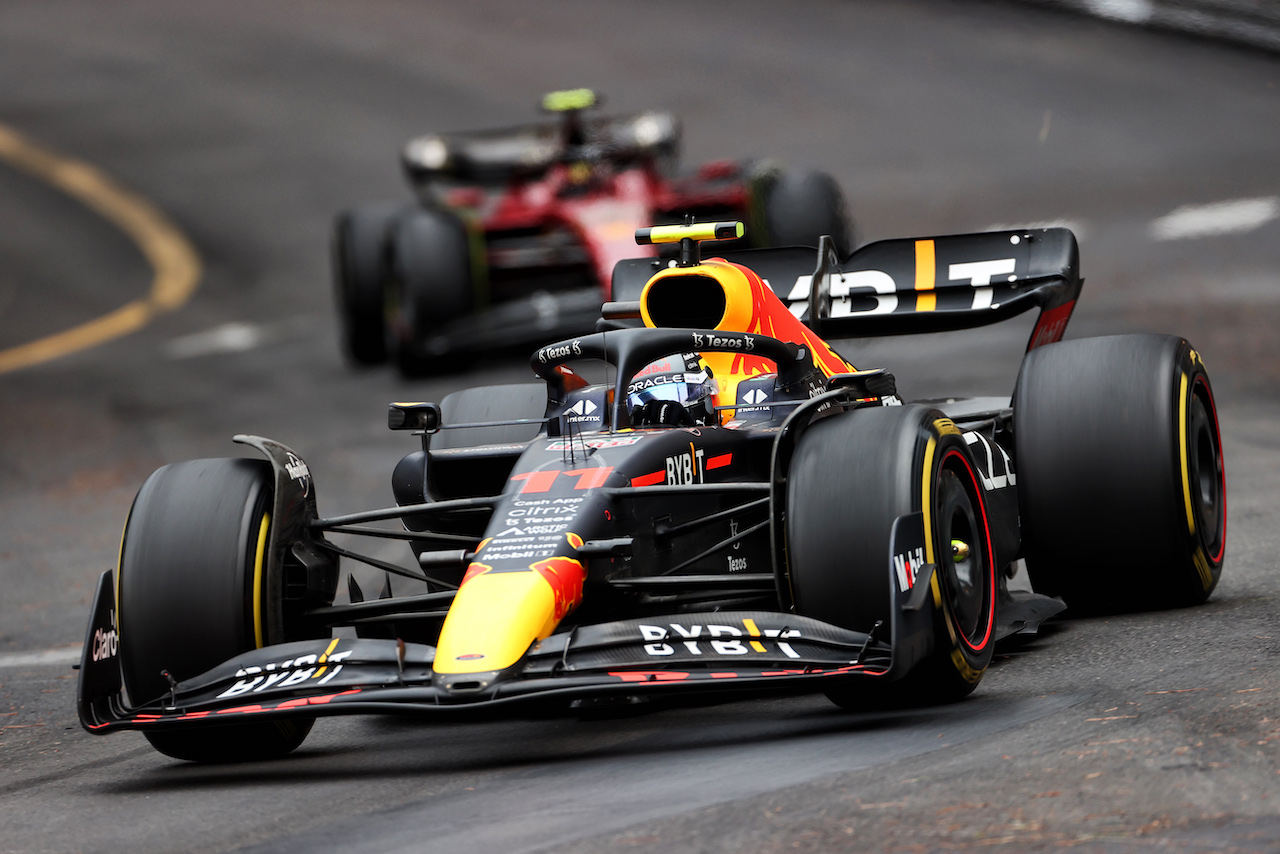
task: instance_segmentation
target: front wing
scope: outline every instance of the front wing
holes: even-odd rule
[[[778,691],[797,693],[820,691],[833,679],[866,678],[890,681],[908,672],[930,648],[932,609],[927,607],[931,567],[923,567],[914,589],[895,586],[892,625],[861,633],[792,614],[766,611],[688,613],[575,627],[539,641],[520,664],[518,674],[498,674],[470,683],[447,680],[433,684],[434,646],[390,640],[336,638],[280,644],[245,653],[193,678],[172,683],[171,690],[161,698],[127,699],[121,685],[112,570],[101,576],[80,669],[78,705],[82,725],[91,733],[102,734],[122,729],[165,729],[280,718],[352,714],[467,715],[486,709],[518,709],[559,702],[659,695]]]

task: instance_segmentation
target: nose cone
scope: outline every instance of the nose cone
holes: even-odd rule
[[[442,684],[459,682],[452,676],[492,674],[514,666],[534,642],[550,635],[562,619],[581,603],[586,571],[581,561],[571,556],[556,556],[525,566],[491,566],[476,561],[471,564],[443,625],[437,647],[434,669]],[[468,680],[461,683],[477,690]]]

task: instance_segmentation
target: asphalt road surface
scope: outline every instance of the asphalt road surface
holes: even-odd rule
[[[0,157],[0,361],[40,341],[59,357],[0,372],[0,852],[75,851],[805,851],[1057,850],[1276,851],[1280,846],[1280,628],[1276,491],[1280,474],[1280,57],[1003,2],[924,0],[566,3],[219,2],[8,0],[0,11],[0,126],[59,159],[42,174]],[[323,719],[300,751],[280,762],[206,768],[166,760],[135,734],[93,738],[76,724],[72,670],[96,576],[111,565],[132,495],[153,467],[184,458],[237,454],[229,436],[244,431],[275,437],[306,455],[326,515],[391,503],[390,469],[413,442],[384,428],[388,400],[437,399],[462,384],[520,381],[528,372],[518,357],[486,360],[467,374],[408,385],[384,371],[350,371],[338,351],[327,264],[327,227],[336,210],[357,201],[404,197],[396,153],[412,134],[524,122],[545,90],[585,85],[603,90],[615,110],[668,107],[684,117],[687,161],[766,155],[831,171],[851,198],[863,240],[1057,222],[1077,229],[1087,284],[1068,337],[1141,330],[1182,333],[1203,352],[1219,398],[1230,494],[1228,563],[1215,596],[1201,609],[1062,621],[1031,644],[1003,652],[971,701],[901,716],[843,714],[821,697],[747,701],[608,720],[541,720],[438,725],[383,719]],[[859,366],[888,365],[907,397],[1010,391],[1030,321],[948,337],[847,343]],[[201,276],[194,294],[172,284],[101,204],[122,189],[151,216],[142,232],[171,263],[189,240]],[[99,346],[86,347],[103,316],[116,318]],[[1071,547],[1090,560],[1088,530]]]

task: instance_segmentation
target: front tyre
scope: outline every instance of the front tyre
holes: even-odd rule
[[[1014,398],[1014,423],[1018,488],[1027,571],[1038,590],[1061,597],[1077,611],[1087,612],[1187,606],[1205,602],[1220,578],[1226,539],[1226,482],[1214,397],[1202,360],[1189,343],[1177,336],[1142,334],[1066,341],[1034,349],[1023,360]]]
[[[194,677],[237,655],[287,639],[278,590],[284,580],[270,576],[267,553],[273,492],[272,468],[266,461],[247,459],[203,459],[167,465],[151,475],[137,494],[124,533],[118,571],[117,612],[123,680],[132,706],[159,700],[170,690],[168,674],[175,682]],[[282,756],[300,745],[314,721],[294,719],[143,733],[157,750],[175,758],[205,762],[233,762]]]
[[[919,405],[862,410],[819,420],[802,435],[789,471],[786,528],[792,591],[797,613],[866,633],[880,620],[883,640],[892,622],[891,534],[897,517],[923,512],[927,562],[937,565],[932,582],[933,635],[931,651],[903,678],[887,685],[864,678],[853,679],[828,691],[831,700],[846,707],[943,703],[961,699],[975,689],[990,662],[994,647],[996,575],[984,498],[967,444],[954,424],[937,410]]]

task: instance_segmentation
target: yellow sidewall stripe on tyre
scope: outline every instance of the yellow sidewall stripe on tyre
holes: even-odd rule
[[[935,553],[933,539],[932,516],[932,468],[934,452],[937,442],[936,437],[930,436],[927,441],[924,455],[921,500],[925,538],[926,556],[926,563],[935,564]],[[938,574],[935,570],[930,579],[930,585],[935,607],[942,607],[942,597],[938,579]],[[935,421],[935,426],[940,422]]]
[[[971,666],[965,658],[960,649],[956,648],[951,651],[950,658],[957,671],[966,682],[973,683],[977,683],[985,673],[986,668],[977,669]]]
[[[923,463],[921,502],[924,519],[926,554],[926,563],[935,563],[935,550],[933,540],[932,515],[932,474],[933,458],[938,437],[930,436],[926,445]],[[941,418],[933,421],[933,426],[939,437],[950,434],[961,435],[961,432],[950,418]],[[935,605],[941,606],[941,594],[937,585],[935,573],[932,585]]]
[[[253,582],[253,611],[255,648],[264,648],[263,605],[262,596],[270,520],[270,513],[264,513],[259,528],[255,551]]]
[[[15,371],[81,351],[137,331],[159,314],[173,311],[187,302],[198,286],[202,271],[199,256],[188,239],[155,207],[87,162],[53,153],[35,145],[11,129],[0,124],[0,160],[67,194],[114,225],[133,241],[155,272],[147,297],[130,302],[105,315],[75,327],[0,352],[0,374]]]
[[[1188,377],[1184,371],[1181,375],[1179,393],[1179,437],[1181,472],[1182,483],[1187,523],[1191,536],[1196,533],[1194,516],[1191,497],[1187,449],[1187,399]]]
[[[1201,583],[1206,591],[1211,589],[1214,583],[1212,570],[1205,555],[1202,543],[1195,537],[1196,531],[1195,518],[1191,497],[1187,442],[1187,424],[1189,403],[1188,390],[1189,379],[1186,372],[1182,372],[1180,380],[1179,397],[1179,433],[1181,474],[1184,498],[1184,504],[1190,537],[1196,538],[1193,544],[1192,562],[1200,577]],[[1199,363],[1199,354],[1192,349],[1191,356],[1193,364]]]

